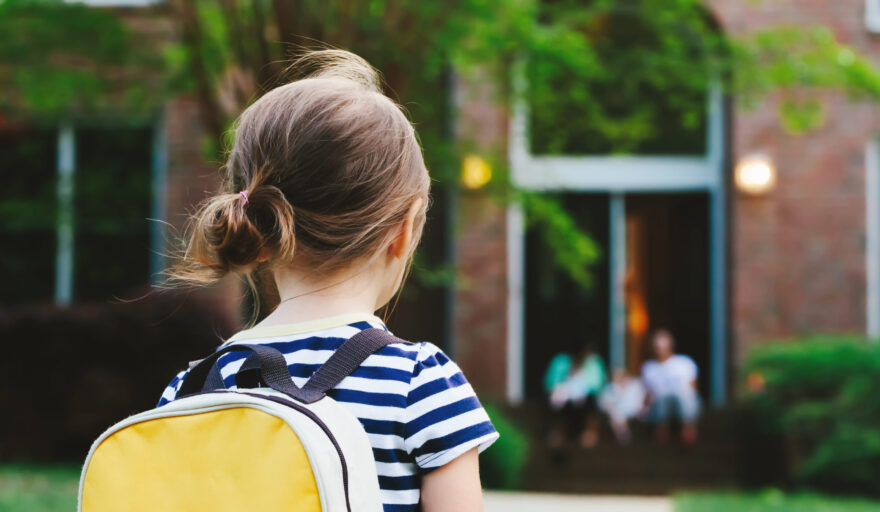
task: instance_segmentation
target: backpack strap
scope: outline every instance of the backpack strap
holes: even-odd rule
[[[348,376],[352,374],[369,356],[388,345],[396,343],[409,343],[380,328],[368,328],[357,333],[341,345],[322,366],[318,369],[301,389],[302,400],[307,403],[311,403],[324,397],[328,391],[332,389]]]
[[[266,345],[255,344],[251,345],[239,344],[225,346],[193,366],[185,377],[177,396],[181,397],[201,391],[221,390],[226,388],[216,362],[220,355],[233,351],[251,351],[236,374],[237,384],[240,374],[258,369],[258,381],[301,402],[309,404],[321,399],[331,389],[356,370],[369,356],[385,346],[395,343],[409,343],[380,328],[368,328],[357,333],[341,345],[331,356],[312,376],[302,388],[298,388],[291,379],[284,356],[275,349]]]
[[[181,397],[201,391],[209,391],[226,388],[215,363],[221,355],[234,351],[247,351],[252,352],[246,361],[248,369],[259,368],[262,383],[280,392],[296,397],[302,392],[293,382],[290,376],[285,358],[279,351],[269,346],[256,344],[227,345],[199,362],[190,369],[185,377],[177,395]]]

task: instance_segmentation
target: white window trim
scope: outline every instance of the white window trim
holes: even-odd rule
[[[652,156],[548,156],[531,154],[528,131],[529,107],[523,96],[527,83],[525,75],[524,64],[521,62],[514,66],[514,102],[509,134],[509,156],[513,183],[525,189],[547,191],[562,191],[566,190],[589,191],[628,192],[674,190],[711,190],[721,184],[722,175],[718,172],[716,153],[720,150],[713,147],[712,126],[707,127],[707,151],[706,155]],[[710,94],[709,118],[718,108],[712,103],[721,101],[720,88]]]
[[[168,197],[167,198],[168,178],[168,153],[167,138],[164,113],[155,121],[151,151],[151,195],[150,242],[150,267],[151,283],[156,284],[164,283],[164,277],[162,273],[166,267],[166,237]]]
[[[524,290],[525,284],[525,223],[524,214],[520,205],[513,203],[507,209],[506,227],[507,263],[507,285],[508,289],[507,312],[506,378],[507,398],[511,404],[520,404],[524,398],[524,336],[525,314]]]
[[[865,0],[865,25],[868,31],[875,33],[880,33],[880,0]]]
[[[868,142],[865,155],[866,167],[866,275],[867,282],[866,313],[866,331],[868,336],[875,339],[880,338],[880,141],[873,139]]]
[[[64,122],[59,126],[57,144],[57,173],[58,177],[56,191],[58,209],[56,234],[57,238],[55,279],[55,303],[61,306],[69,305],[73,299],[74,261],[74,198],[76,149],[75,132],[73,125],[69,122]]]
[[[161,2],[163,0],[64,0],[65,3],[72,4],[81,3],[89,6],[98,7],[145,7],[156,4]]]

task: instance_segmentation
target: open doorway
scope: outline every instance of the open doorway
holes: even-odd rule
[[[637,375],[643,362],[651,356],[650,336],[653,331],[661,328],[669,330],[676,339],[676,350],[693,358],[700,369],[699,388],[703,396],[708,396],[709,386],[708,378],[710,341],[709,318],[710,303],[709,288],[709,195],[705,193],[658,194],[632,194],[626,196],[626,269],[625,288],[626,318],[626,368]]]
[[[540,225],[526,231],[525,250],[525,393],[527,397],[537,398],[542,396],[542,377],[552,357],[560,351],[575,355],[588,345],[594,345],[604,361],[608,361],[609,315],[608,288],[610,283],[606,254],[591,268],[592,286],[586,289],[580,286],[556,266],[552,252],[545,241]],[[604,252],[608,244],[609,195],[603,194],[570,193],[557,195],[565,209],[573,218],[580,229],[589,234]]]
[[[627,194],[625,198],[626,210],[625,236],[626,266],[624,289],[626,309],[625,366],[630,373],[638,375],[645,360],[651,357],[650,336],[655,329],[664,328],[672,332],[676,340],[678,352],[692,357],[700,368],[699,389],[704,398],[709,396],[710,311],[709,194],[688,193]],[[552,357],[559,352],[577,353],[588,344],[594,344],[607,365],[610,353],[610,254],[609,194],[568,193],[557,196],[579,227],[590,235],[603,251],[602,259],[591,269],[594,284],[588,289],[582,288],[556,266],[539,227],[528,229],[525,242],[525,391],[526,397],[537,398],[542,397],[542,377]]]

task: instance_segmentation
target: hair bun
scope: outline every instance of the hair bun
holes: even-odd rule
[[[293,81],[309,78],[336,78],[351,81],[369,90],[380,93],[382,89],[382,81],[377,70],[370,65],[366,60],[355,54],[347,51],[334,49],[323,49],[325,50],[309,51],[295,59],[288,67],[286,73],[288,79]]]
[[[270,251],[271,260],[292,260],[294,248],[294,211],[279,189],[273,186],[257,186],[249,192],[226,193],[215,196],[203,202],[191,219],[185,253],[171,276],[173,280],[191,283],[209,283],[221,278],[230,272],[251,270],[262,258],[264,251]]]
[[[258,205],[253,193],[246,196],[239,193],[218,195],[210,200],[201,207],[194,223],[193,242],[188,253],[219,274],[224,274],[232,270],[248,268],[256,262],[265,243],[263,234],[257,225],[251,220],[249,210]]]

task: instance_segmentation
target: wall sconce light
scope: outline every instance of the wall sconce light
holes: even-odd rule
[[[487,184],[491,179],[492,175],[492,170],[490,164],[485,160],[479,156],[472,154],[468,154],[464,159],[462,165],[462,171],[461,179],[464,186],[469,189],[474,190],[481,188]]]
[[[741,192],[750,195],[763,195],[773,190],[776,184],[777,172],[772,160],[767,154],[759,153],[743,156],[737,164],[735,170],[734,180],[737,187]]]

